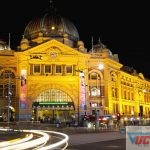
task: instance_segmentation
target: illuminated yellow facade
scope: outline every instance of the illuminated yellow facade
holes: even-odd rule
[[[65,121],[72,118],[77,119],[82,115],[86,114],[90,115],[94,114],[103,115],[115,115],[118,113],[125,116],[137,116],[141,113],[146,117],[150,117],[150,82],[144,78],[143,73],[137,73],[134,69],[124,66],[119,61],[118,55],[113,53],[104,45],[99,40],[98,44],[92,46],[91,50],[86,49],[83,42],[79,40],[77,31],[74,25],[64,19],[63,23],[57,23],[58,19],[51,21],[52,18],[46,14],[44,17],[38,20],[40,22],[30,22],[26,28],[24,34],[25,34],[16,50],[12,50],[1,41],[0,54],[0,113],[7,113],[8,102],[10,97],[10,105],[13,109],[11,113],[15,116],[16,120],[30,120],[33,116],[35,120],[48,117],[46,118],[54,119],[58,118]],[[41,19],[45,25],[48,19],[50,23],[48,28],[40,30]],[[36,26],[32,26],[32,23],[37,23]],[[65,24],[65,28],[60,25]],[[43,18],[47,18],[47,20],[42,20]],[[69,31],[71,25],[71,31]]]

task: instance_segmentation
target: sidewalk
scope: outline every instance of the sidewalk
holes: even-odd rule
[[[126,134],[120,133],[119,131],[117,132],[104,132],[98,133],[82,134],[75,134],[69,135],[69,144],[70,146],[83,144],[90,143],[105,141],[120,139],[122,139],[126,137]]]

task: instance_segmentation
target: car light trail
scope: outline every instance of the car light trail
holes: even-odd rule
[[[7,146],[21,143],[31,140],[33,138],[33,134],[31,134],[25,137],[26,138],[20,139],[20,138],[8,141],[2,142],[0,142],[0,148]]]
[[[48,150],[54,148],[59,147],[64,144],[66,143],[65,149],[68,145],[69,136],[63,133],[51,131],[45,131],[43,132],[53,133],[57,135],[60,135],[64,137],[61,141],[58,142],[44,147],[37,149],[40,150]]]
[[[69,136],[63,133],[53,131],[39,130],[23,130],[23,132],[32,133],[29,136],[22,139],[19,138],[12,140],[4,142],[0,142],[0,150],[12,150],[16,149],[19,150],[23,150],[27,149],[32,148],[35,150],[47,150],[55,148],[58,148],[63,146],[62,150],[66,149],[68,145]],[[56,137],[60,139],[60,141],[53,144],[48,145],[48,141],[50,140],[50,134],[55,134]],[[37,138],[33,140],[33,134],[37,134],[43,136],[39,138]],[[7,129],[0,129],[0,130],[7,131]]]
[[[28,142],[18,143],[20,144],[14,144],[16,145],[13,144],[9,146],[7,146],[7,150],[15,150],[13,149],[22,150],[27,149],[33,147],[35,147],[48,141],[49,139],[49,135],[48,134],[41,131],[35,130],[22,130],[25,132],[30,132],[42,135],[43,136],[39,138]],[[6,150],[6,147],[2,147],[4,148],[1,148],[1,150]]]

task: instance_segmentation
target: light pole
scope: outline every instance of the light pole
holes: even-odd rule
[[[7,97],[6,95],[7,99],[7,104],[8,102],[7,106],[8,104],[7,114],[7,118],[8,130],[10,127],[10,113],[11,99],[12,94],[11,89],[11,74],[9,74],[8,81],[8,86]],[[22,78],[18,76],[14,77],[13,78],[17,79],[22,80]]]
[[[8,93],[7,94],[8,106],[7,119],[8,128],[9,130],[10,118],[10,110],[11,98],[10,97],[12,94],[10,90],[10,76],[9,74],[8,83]]]
[[[20,99],[19,102],[18,107],[19,105],[18,109],[19,108],[17,120],[20,121]],[[17,79],[21,81],[23,80],[22,76],[15,76],[15,79]],[[20,84],[21,84],[21,83],[20,82]]]

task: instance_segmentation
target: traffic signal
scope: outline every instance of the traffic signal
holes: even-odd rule
[[[121,116],[120,117],[120,113],[117,113],[117,120],[120,120]]]
[[[88,118],[88,116],[86,115],[84,115],[84,120],[87,120]]]

